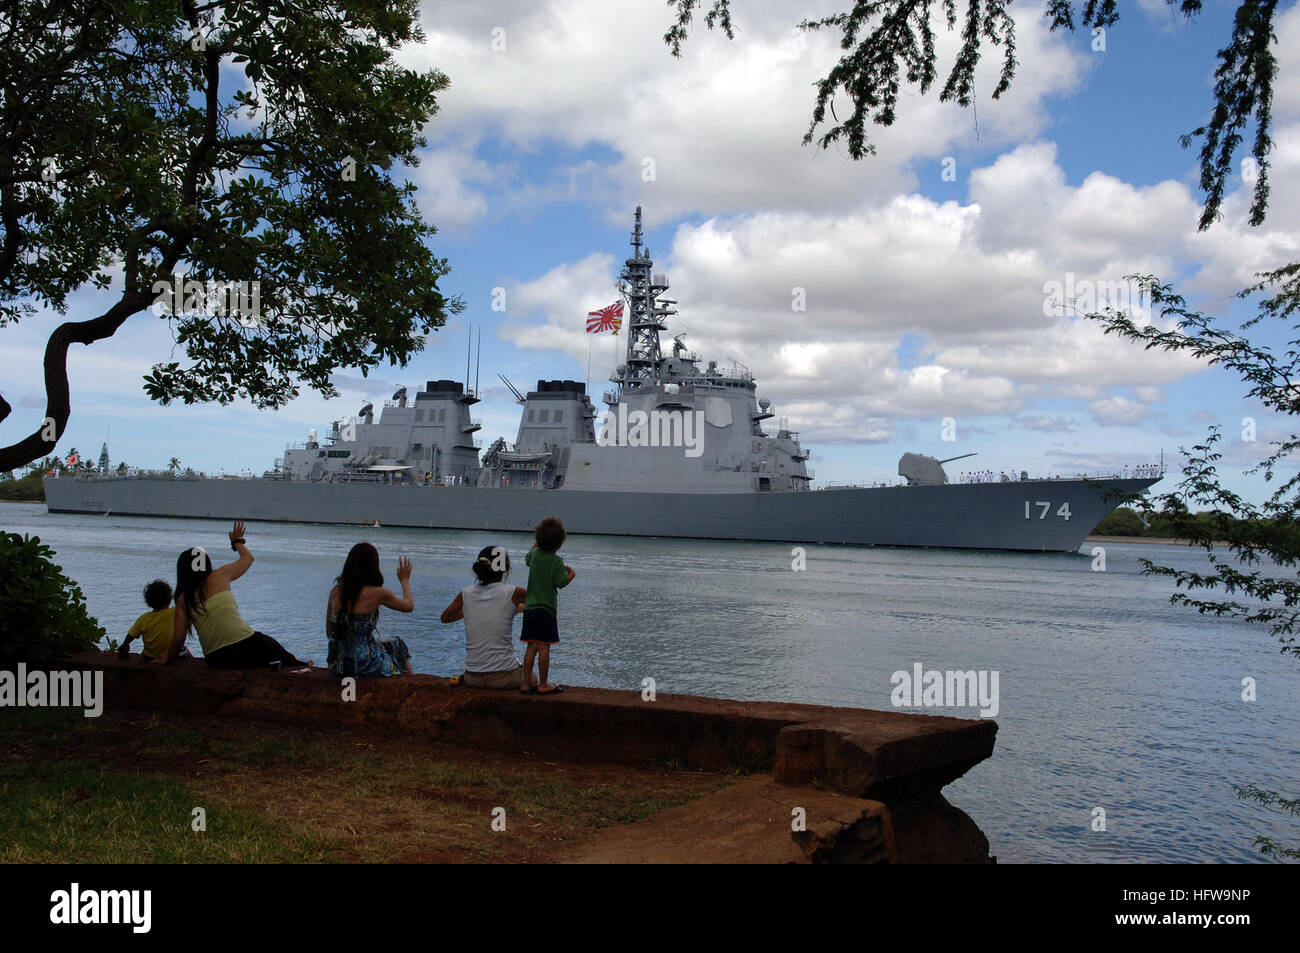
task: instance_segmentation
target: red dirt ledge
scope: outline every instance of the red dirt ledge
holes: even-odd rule
[[[141,710],[187,712],[318,728],[369,728],[401,735],[426,735],[474,748],[517,750],[533,745],[551,757],[588,762],[637,763],[673,761],[704,771],[767,771],[801,798],[848,796],[843,805],[800,836],[787,833],[761,849],[770,860],[789,854],[790,836],[806,858],[835,862],[870,862],[881,857],[880,843],[897,844],[888,857],[904,863],[989,863],[988,839],[964,812],[946,802],[939,790],[993,753],[997,723],[886,711],[659,694],[653,703],[642,701],[640,693],[571,686],[558,696],[542,697],[455,686],[432,674],[356,681],[356,701],[343,702],[341,682],[322,669],[311,673],[211,671],[197,659],[158,667],[135,655],[124,662],[108,651],[91,651],[67,659],[70,667],[104,671],[104,704]],[[742,832],[766,832],[773,794],[765,787],[761,798],[752,791],[722,805],[746,821],[728,825],[742,842]],[[758,858],[753,845],[739,853],[730,841],[711,847],[715,862]],[[723,807],[707,799],[683,810],[713,816]],[[637,824],[637,843],[655,831]]]
[[[340,681],[322,669],[306,675],[260,671],[211,671],[198,660],[182,660],[168,667],[146,663],[137,655],[123,662],[112,652],[86,652],[69,658],[71,667],[104,670],[105,704],[135,709],[210,714],[313,727],[358,727],[427,735],[472,746],[510,750],[535,745],[557,758],[624,763],[674,761],[702,771],[771,770],[777,783],[801,785],[813,783],[848,796],[886,802],[892,812],[901,855],[911,859],[988,861],[988,840],[965,814],[944,801],[940,789],[992,754],[997,726],[990,721],[790,703],[752,702],[658,693],[655,702],[644,702],[638,692],[568,686],[559,696],[544,697],[450,685],[448,679],[426,675],[356,681],[356,701],[343,702]]]

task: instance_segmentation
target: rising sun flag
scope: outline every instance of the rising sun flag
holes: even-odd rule
[[[587,333],[600,333],[607,331],[617,334],[621,326],[624,305],[622,300],[599,310],[588,312],[586,329]]]

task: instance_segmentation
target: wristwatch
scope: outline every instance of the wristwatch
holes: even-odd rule
[[[245,539],[243,537],[239,537],[231,540],[231,547],[232,551],[237,551],[237,545],[245,543]]]

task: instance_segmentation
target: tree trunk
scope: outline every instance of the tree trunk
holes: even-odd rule
[[[44,358],[44,377],[47,402],[44,418],[33,432],[20,441],[0,449],[0,471],[16,470],[50,454],[65,430],[70,414],[70,397],[67,373],[67,356],[70,345],[76,343],[87,345],[112,336],[128,318],[152,302],[153,296],[147,292],[127,291],[113,307],[99,317],[78,322],[65,322],[55,329],[48,340]],[[7,401],[0,397],[0,421],[7,417],[11,409]]]

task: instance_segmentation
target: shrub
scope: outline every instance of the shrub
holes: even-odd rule
[[[41,664],[58,660],[76,652],[92,649],[107,633],[88,612],[84,595],[78,585],[63,574],[60,567],[50,560],[56,553],[36,537],[0,531],[0,665],[19,661]]]
[[[1133,510],[1126,507],[1119,507],[1101,521],[1093,531],[1099,535],[1122,536],[1142,536],[1145,528],[1140,516]]]
[[[45,498],[42,477],[42,473],[33,473],[21,478],[0,481],[0,500],[11,501],[36,501],[43,502]]]

